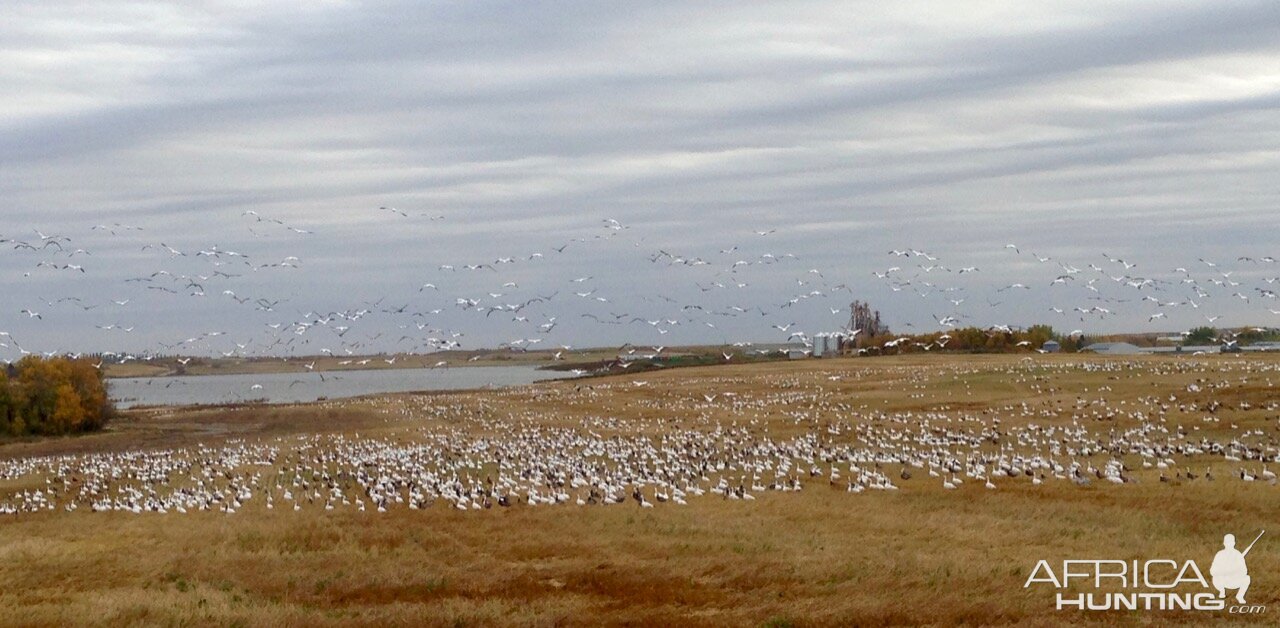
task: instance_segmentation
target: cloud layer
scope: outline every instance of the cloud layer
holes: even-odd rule
[[[1188,328],[1220,315],[1215,324],[1274,324],[1275,236],[1280,134],[1280,7],[1272,3],[989,3],[976,8],[947,3],[746,3],[698,4],[319,2],[306,4],[51,2],[6,7],[0,25],[0,239],[0,288],[5,295],[0,324],[28,349],[274,353],[426,348],[447,337],[472,348],[540,337],[544,345],[786,340],[774,324],[818,332],[840,328],[852,298],[871,300],[900,331],[931,328],[949,313],[967,324],[1036,323],[1098,331]],[[913,249],[929,254],[898,258],[886,252]],[[554,298],[507,311],[539,295]]]

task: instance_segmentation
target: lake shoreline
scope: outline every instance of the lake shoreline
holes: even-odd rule
[[[694,362],[715,362],[725,353],[732,354],[737,361],[759,359],[742,348],[716,345],[702,345],[659,348],[663,351],[639,349],[629,346],[619,347],[601,347],[576,350],[540,350],[520,351],[482,350],[427,353],[374,354],[359,356],[334,356],[326,355],[287,357],[221,357],[217,358],[176,356],[134,359],[122,364],[103,364],[103,375],[109,379],[148,377],[185,377],[214,375],[295,373],[303,374],[316,372],[437,369],[515,366],[533,366],[554,371],[589,370],[630,358],[631,354],[660,354],[659,361]],[[755,345],[755,350],[765,347],[776,349],[775,345]]]
[[[375,395],[496,390],[553,380],[566,379],[565,374],[542,370],[532,365],[478,366],[453,369],[371,369],[301,373],[297,372],[171,376],[159,377],[114,378],[108,382],[110,398],[120,410],[171,408],[261,407],[349,399]]]

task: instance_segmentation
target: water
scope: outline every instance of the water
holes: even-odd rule
[[[108,379],[109,394],[119,408],[147,405],[221,404],[259,400],[271,403],[310,402],[323,397],[331,399],[383,393],[515,386],[566,376],[561,372],[539,370],[529,366],[501,366],[497,367],[465,367],[442,369],[396,369],[345,371],[328,371],[321,373],[246,374]]]

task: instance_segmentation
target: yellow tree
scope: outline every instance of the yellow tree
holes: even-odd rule
[[[81,400],[74,387],[68,381],[57,385],[55,392],[55,400],[53,412],[51,419],[52,431],[59,433],[64,433],[79,430],[86,419],[86,414],[81,404]]]

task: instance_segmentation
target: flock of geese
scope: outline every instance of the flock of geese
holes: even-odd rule
[[[360,401],[386,418],[386,426],[371,433],[309,434],[151,450],[13,458],[0,463],[0,513],[17,515],[57,511],[150,513],[237,512],[253,510],[381,512],[445,507],[460,510],[554,506],[678,507],[697,499],[752,501],[766,494],[818,490],[837,495],[900,490],[994,490],[1014,484],[1119,485],[1135,483],[1276,482],[1278,400],[1257,395],[1280,378],[1280,364],[1267,360],[1081,361],[1026,362],[1015,364],[929,366],[852,363],[782,374],[747,371],[734,375],[680,378],[672,371],[660,386],[638,376],[539,385],[477,393],[390,396]],[[1018,389],[1005,400],[979,409],[966,403],[979,383],[995,377]],[[1135,399],[1115,399],[1110,387],[1125,380],[1151,390]],[[880,407],[896,395],[915,409]],[[868,381],[876,382],[876,397],[862,397],[858,391]]]
[[[861,330],[846,328],[848,301],[876,284],[837,278],[849,273],[817,266],[782,248],[792,242],[785,230],[748,228],[723,234],[731,244],[683,250],[654,243],[655,235],[610,217],[580,226],[579,236],[524,252],[476,253],[475,258],[402,262],[417,269],[400,277],[379,277],[374,298],[349,298],[350,290],[325,290],[313,295],[298,286],[330,284],[331,276],[312,274],[309,252],[341,250],[353,256],[376,260],[379,250],[355,251],[340,236],[248,210],[226,220],[227,230],[215,236],[236,245],[203,244],[195,234],[155,234],[146,226],[111,223],[64,234],[39,230],[0,236],[0,265],[21,279],[11,287],[8,313],[0,312],[0,360],[10,363],[30,354],[52,355],[91,351],[112,362],[146,361],[158,356],[249,357],[363,356],[495,347],[512,350],[548,349],[564,358],[585,338],[640,344],[728,344],[747,339],[810,345],[822,334],[856,335]],[[1272,256],[1240,256],[1233,261],[1202,258],[1177,267],[1156,269],[1107,253],[1080,260],[1057,259],[1009,244],[999,269],[951,263],[928,251],[910,248],[889,250],[890,266],[872,273],[883,284],[870,292],[898,317],[930,314],[928,327],[978,326],[998,331],[1013,326],[1001,306],[1011,299],[1039,299],[1050,307],[1025,324],[1047,323],[1084,329],[1121,314],[1137,324],[1192,327],[1228,318],[1265,324],[1280,313],[1276,290],[1280,269]],[[385,207],[367,211],[365,222],[385,222],[389,233],[429,235],[450,222],[436,213]],[[198,318],[226,321],[220,328],[192,330],[183,321]],[[894,325],[900,332],[922,333],[920,320]],[[624,274],[609,276],[601,256],[615,261]],[[182,313],[178,321],[155,318],[160,311]],[[858,261],[875,258],[859,250]]]

